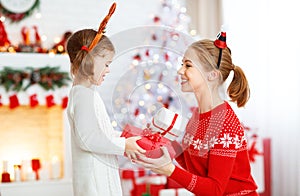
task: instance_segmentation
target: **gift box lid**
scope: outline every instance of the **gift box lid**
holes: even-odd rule
[[[180,134],[184,132],[188,119],[179,114],[172,111],[168,109],[163,107],[154,115],[152,119],[151,128],[155,131],[161,132],[164,136],[165,135],[169,134],[169,137],[172,136],[171,138],[167,138],[172,140],[177,137],[179,137]]]

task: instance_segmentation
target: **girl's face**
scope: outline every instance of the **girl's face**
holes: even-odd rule
[[[178,71],[179,76],[180,74],[181,80],[181,90],[184,92],[193,92],[200,89],[206,82],[206,78],[203,73],[204,73],[201,69],[201,65],[193,49],[189,48],[185,53],[185,54],[182,61],[182,66]]]
[[[95,81],[92,83],[98,86],[104,81],[104,76],[105,78],[106,74],[110,72],[109,67],[109,66],[112,61],[114,54],[115,53],[111,51],[107,51],[104,57],[100,56],[98,56],[94,57],[94,73],[93,80]]]

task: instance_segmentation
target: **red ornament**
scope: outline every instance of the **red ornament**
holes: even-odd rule
[[[139,108],[136,108],[134,114],[134,116],[137,116],[139,113]]]
[[[154,23],[155,22],[156,23],[160,22],[160,17],[156,16],[153,18]]]
[[[10,101],[9,105],[10,109],[13,109],[19,106],[20,105],[19,102],[18,98],[16,94],[9,96],[9,101]]]
[[[149,57],[150,55],[149,49],[147,49],[145,53],[145,56]]]
[[[164,57],[165,59],[165,61],[169,61],[169,57],[168,53],[165,53]]]
[[[49,108],[55,105],[54,98],[54,96],[53,95],[49,95],[47,96],[46,97],[46,104],[48,108]]]
[[[37,106],[39,103],[37,99],[37,94],[34,94],[30,96],[30,106],[33,107]]]
[[[162,81],[163,77],[164,77],[162,73],[159,75],[159,81]]]
[[[140,61],[141,59],[141,55],[140,54],[136,54],[134,57],[134,60]]]
[[[62,98],[62,107],[63,109],[67,108],[68,102],[68,97],[66,96]]]
[[[157,36],[154,34],[152,34],[152,40],[156,41],[157,40]]]

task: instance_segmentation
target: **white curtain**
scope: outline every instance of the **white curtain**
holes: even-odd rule
[[[215,38],[219,31],[220,31],[222,19],[222,9],[221,4],[222,2],[218,0],[186,0],[187,13],[191,18],[190,28],[196,30],[199,35],[203,38]]]
[[[298,19],[300,18],[299,5],[298,1],[288,0],[284,1],[280,0],[223,0],[223,23],[229,24],[229,29],[227,35],[228,44],[232,51],[233,55],[233,62],[243,68],[250,82],[251,93],[251,97],[249,102],[245,109],[237,110],[243,121],[254,127],[258,128],[263,136],[271,138],[272,184],[272,195],[277,196],[281,196],[285,195],[292,196],[300,195],[300,130],[300,55],[299,24]]]
[[[213,38],[224,24],[227,28],[227,42],[232,51],[233,59],[233,63],[243,68],[249,81],[251,90],[251,97],[245,108],[241,109],[234,108],[243,122],[250,127],[258,129],[258,133],[263,137],[267,137],[271,138],[271,191],[273,196],[284,196],[282,195],[295,196],[300,195],[300,152],[300,109],[300,44],[299,33],[300,27],[297,19],[300,18],[300,11],[299,13],[300,2],[295,0],[219,0],[187,0],[187,12],[191,17],[190,29],[196,29],[201,38]]]

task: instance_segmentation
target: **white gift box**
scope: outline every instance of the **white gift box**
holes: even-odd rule
[[[183,188],[179,188],[177,189],[163,189],[159,191],[159,196],[194,196],[194,194]]]
[[[160,185],[163,184],[163,185],[167,183],[167,177],[165,176],[157,175],[153,175],[151,176],[147,176],[139,177],[135,179],[135,183],[138,185],[139,184],[147,183],[148,184]]]
[[[179,114],[165,108],[162,108],[153,116],[152,121],[150,127],[153,131],[163,133],[165,134],[164,137],[172,141],[176,140],[185,130],[188,119]]]

